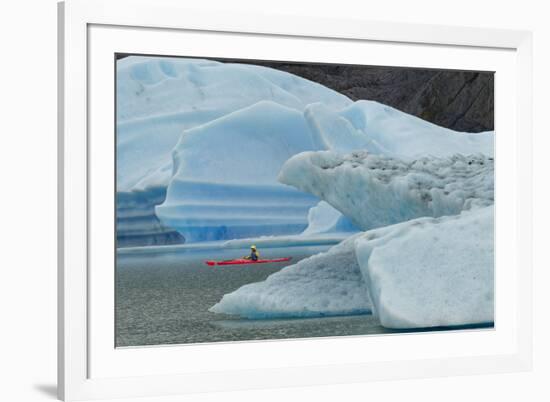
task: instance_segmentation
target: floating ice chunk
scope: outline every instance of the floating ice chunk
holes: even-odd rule
[[[372,312],[377,315],[384,327],[397,329],[488,324],[494,322],[494,290],[493,207],[489,206],[450,217],[432,218],[421,218],[356,234],[325,252],[303,260],[272,275],[262,282],[246,285],[223,297],[221,301],[211,308],[212,312],[230,314],[253,319],[284,317],[308,317],[367,313]]]
[[[212,307],[211,312],[230,314],[252,319],[284,317],[314,317],[336,315],[370,313],[371,307],[367,289],[362,277],[355,254],[355,238],[352,237],[326,252],[312,256],[282,270],[268,277],[265,281],[246,285],[231,293],[224,295],[221,301]]]
[[[413,328],[468,325],[494,322],[494,215],[493,206],[472,210],[456,216],[439,218],[423,218],[367,232],[356,240],[356,253],[375,311],[383,326],[390,328]]]
[[[315,195],[326,201],[346,216],[358,227],[364,230],[388,225],[424,216],[434,217],[458,214],[463,210],[494,204],[494,164],[492,158],[480,154],[468,156],[456,155],[447,158],[425,157],[416,160],[408,161],[361,152],[356,152],[344,156],[331,151],[319,152],[306,152],[295,156],[285,163],[279,175],[279,181]]]

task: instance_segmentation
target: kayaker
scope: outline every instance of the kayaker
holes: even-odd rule
[[[249,255],[243,258],[248,259],[249,259],[253,261],[258,261],[260,255],[259,254],[255,245],[252,245],[250,255]]]

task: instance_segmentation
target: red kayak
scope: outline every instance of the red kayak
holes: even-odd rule
[[[222,265],[231,265],[252,264],[273,263],[290,261],[293,257],[283,257],[285,258],[267,259],[260,259],[255,261],[248,259],[237,259],[221,261],[216,261],[208,260],[204,262],[209,266]]]

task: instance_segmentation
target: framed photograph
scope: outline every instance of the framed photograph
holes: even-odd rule
[[[155,396],[186,393],[529,370],[531,366],[531,33],[518,31],[258,15],[218,15],[185,8],[179,1],[69,0],[59,5],[59,397],[65,400]]]

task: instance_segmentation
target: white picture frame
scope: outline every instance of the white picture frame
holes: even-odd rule
[[[179,0],[69,0],[59,4],[59,248],[58,390],[60,398],[66,400],[155,396],[196,392],[296,386],[392,379],[530,370],[532,362],[531,307],[532,234],[531,102],[532,84],[532,38],[529,32],[488,29],[374,22],[359,20],[327,20],[294,16],[219,14],[189,9]],[[354,46],[372,47],[374,64],[389,62],[398,65],[409,54],[411,66],[476,68],[496,71],[495,102],[497,201],[496,228],[502,242],[496,246],[497,317],[494,330],[451,333],[260,342],[176,347],[143,348],[138,351],[114,349],[108,312],[110,299],[98,300],[96,293],[114,293],[107,277],[90,268],[93,261],[111,259],[110,255],[100,247],[89,248],[102,224],[113,218],[96,206],[102,191],[112,196],[112,184],[89,191],[95,177],[112,175],[108,162],[99,167],[95,160],[109,160],[109,154],[92,150],[113,141],[114,129],[106,99],[114,89],[103,70],[111,68],[105,61],[114,50],[144,53],[176,54],[180,41],[178,35],[192,35],[194,44],[209,43],[206,36],[220,42],[225,37],[242,44],[236,57],[266,58],[297,57],[289,45],[306,42],[312,46],[334,46],[330,57],[312,49],[308,58],[335,62],[353,55]],[[219,56],[213,46],[194,56]],[[432,66],[433,52],[447,59]],[[161,36],[164,48],[154,53],[155,45]],[[451,353],[446,346],[452,342],[457,347]],[[369,350],[368,358],[354,350]],[[499,321],[502,311],[511,312]],[[401,49],[397,52],[389,52],[383,48]],[[133,44],[139,35],[140,46]]]

